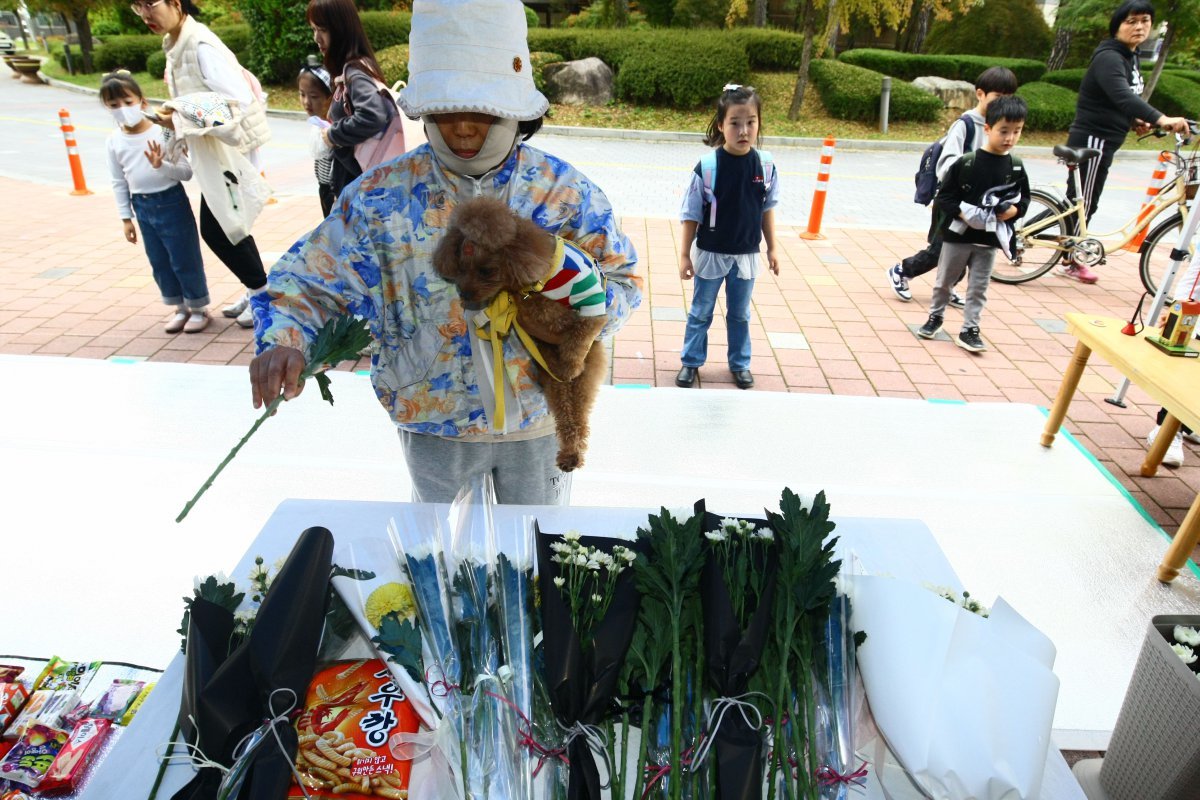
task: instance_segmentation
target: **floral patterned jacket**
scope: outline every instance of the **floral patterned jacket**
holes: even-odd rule
[[[635,274],[636,252],[618,228],[611,206],[602,191],[568,163],[521,143],[502,166],[477,180],[444,171],[427,144],[371,171],[346,188],[328,219],[281,257],[269,273],[268,292],[253,299],[259,353],[274,346],[290,346],[307,353],[319,329],[331,316],[348,312],[367,319],[378,348],[372,357],[371,379],[378,398],[397,426],[411,432],[452,438],[485,436],[490,433],[472,359],[472,341],[456,287],[440,278],[432,266],[432,253],[456,204],[481,193],[497,197],[545,229],[575,242],[594,257],[607,277],[606,306],[608,321],[600,336],[614,335],[641,302],[641,279]],[[518,431],[545,420],[547,411],[530,356],[515,335],[504,339],[504,363],[520,408]]]

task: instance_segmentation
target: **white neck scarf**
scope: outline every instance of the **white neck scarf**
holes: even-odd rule
[[[474,157],[467,159],[459,158],[445,142],[436,123],[428,116],[422,118],[428,141],[437,158],[446,169],[463,176],[477,176],[485,174],[505,161],[516,145],[519,133],[517,120],[498,118],[492,123],[481,149]]]

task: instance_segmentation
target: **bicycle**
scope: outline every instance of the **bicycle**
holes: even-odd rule
[[[1090,266],[1106,263],[1108,253],[1136,244],[1139,235],[1149,229],[1137,250],[1140,256],[1140,274],[1143,287],[1153,295],[1157,290],[1157,280],[1165,272],[1188,210],[1188,203],[1195,198],[1200,176],[1200,126],[1190,121],[1190,135],[1175,134],[1176,142],[1173,153],[1165,150],[1175,170],[1174,176],[1161,187],[1148,207],[1144,207],[1117,231],[1095,235],[1088,231],[1084,199],[1081,192],[1075,191],[1076,200],[1069,200],[1046,188],[1032,189],[1030,204],[1023,219],[1015,228],[1012,259],[997,256],[991,279],[1003,284],[1020,284],[1036,279],[1067,259]],[[1080,163],[1100,155],[1100,151],[1092,148],[1072,148],[1057,144],[1052,152],[1068,171],[1068,186],[1078,189],[1076,172]],[[1034,247],[1051,251],[1044,262],[1028,263]],[[1166,136],[1163,131],[1154,131],[1146,136]],[[1173,208],[1174,212],[1155,225],[1156,221]],[[1190,144],[1191,153],[1183,152]]]

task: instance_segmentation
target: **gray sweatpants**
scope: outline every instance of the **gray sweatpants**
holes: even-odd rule
[[[527,440],[461,441],[400,430],[399,435],[412,481],[414,502],[453,502],[459,491],[471,478],[486,472],[492,473],[498,503],[525,505],[568,505],[570,496],[570,474],[561,472],[555,463],[559,444],[552,430],[549,435]]]
[[[980,327],[980,319],[986,304],[986,297],[994,262],[997,246],[944,241],[938,263],[937,277],[935,281],[930,309],[930,315],[944,316],[952,289],[968,269],[969,275],[966,289],[963,322],[963,329]]]

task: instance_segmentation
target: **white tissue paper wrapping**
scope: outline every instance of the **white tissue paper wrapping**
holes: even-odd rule
[[[872,714],[882,735],[913,781],[934,800],[1031,800],[1039,795],[1060,681],[1052,672],[1055,650],[1050,640],[999,598],[987,619],[965,610],[921,585],[888,577],[852,575],[852,626],[868,635],[856,654]]]

